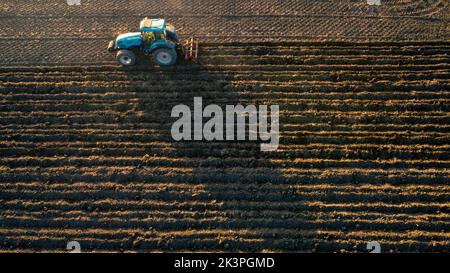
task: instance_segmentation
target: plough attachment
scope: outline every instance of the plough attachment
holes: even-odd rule
[[[182,46],[183,48],[183,52],[185,60],[191,60],[195,62],[198,60],[199,43],[199,39],[197,37],[193,37],[186,40]]]

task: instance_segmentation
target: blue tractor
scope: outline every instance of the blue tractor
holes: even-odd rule
[[[152,56],[155,62],[164,67],[170,66],[175,64],[179,55],[187,59],[191,59],[196,60],[198,53],[198,39],[192,38],[181,45],[178,36],[174,27],[166,22],[164,19],[154,19],[144,18],[140,24],[140,32],[134,32],[119,35],[116,39],[110,42],[107,50],[111,52],[116,52],[116,58],[119,63],[124,66],[131,66],[136,64],[136,53],[140,52]]]

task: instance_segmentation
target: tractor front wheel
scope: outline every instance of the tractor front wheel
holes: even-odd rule
[[[134,52],[129,50],[119,50],[116,56],[117,60],[121,65],[126,66],[130,66],[135,65],[136,61],[136,56]]]
[[[173,49],[162,48],[155,50],[153,53],[153,58],[155,62],[164,67],[165,66],[169,66],[175,64],[177,60],[177,54],[175,49]]]

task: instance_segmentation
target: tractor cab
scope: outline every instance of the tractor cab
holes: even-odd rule
[[[164,19],[150,19],[146,18],[141,21],[140,26],[140,30],[143,43],[144,47],[152,46],[151,45],[152,43],[159,40],[166,40],[166,23]]]
[[[173,26],[169,24],[163,19],[150,19],[146,18],[141,21],[140,26],[140,30],[143,43],[144,47],[148,47],[151,46],[153,42],[158,41],[169,41],[178,44],[179,42],[178,36]]]

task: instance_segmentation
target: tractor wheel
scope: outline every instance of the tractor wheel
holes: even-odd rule
[[[135,65],[136,61],[136,57],[135,53],[129,50],[121,50],[117,52],[116,58],[119,63],[124,66],[130,66]]]
[[[155,62],[164,67],[165,66],[169,66],[175,64],[177,60],[177,54],[175,50],[175,49],[160,48],[160,49],[155,50],[153,53],[153,58]]]

